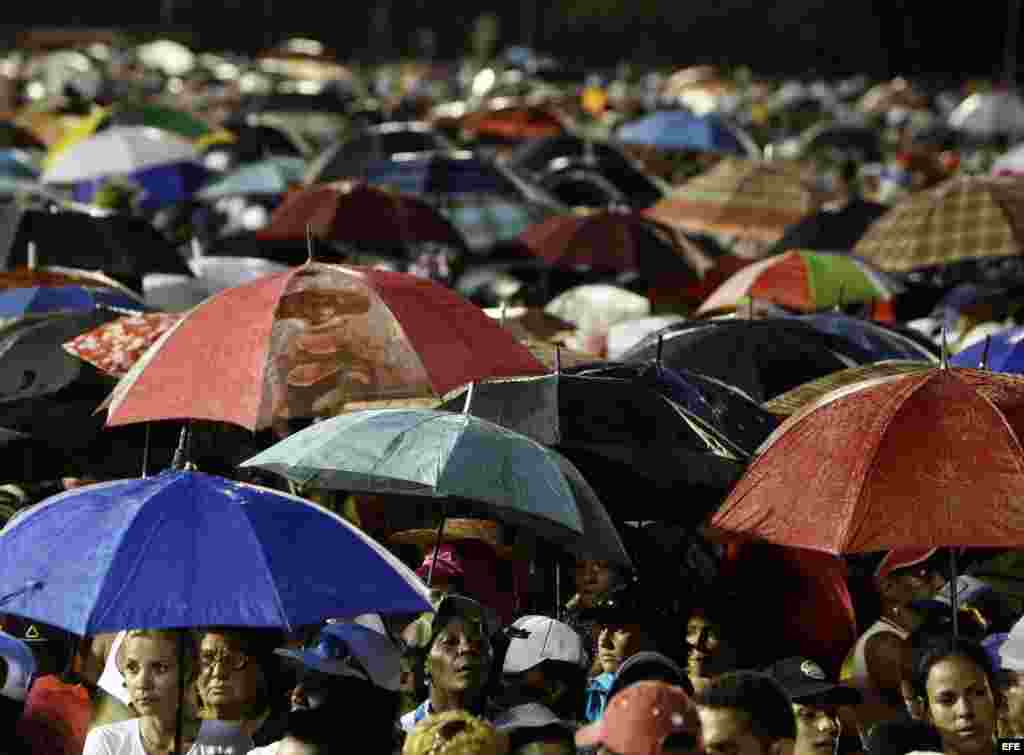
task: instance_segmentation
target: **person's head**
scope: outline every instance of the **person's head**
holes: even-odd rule
[[[141,717],[152,716],[166,721],[174,719],[182,692],[179,688],[181,673],[180,660],[184,662],[184,676],[186,688],[195,680],[195,647],[192,637],[186,632],[174,630],[130,630],[126,635],[118,650],[117,664],[123,676],[131,707]]]
[[[437,702],[440,696],[461,698],[465,702],[477,701],[488,683],[492,658],[489,630],[483,608],[479,603],[463,596],[449,595],[439,604],[431,625],[431,638],[427,649],[425,671],[431,690],[431,697]]]
[[[925,718],[938,732],[943,744],[943,751],[949,755],[969,755],[991,751],[996,733],[997,710],[991,661],[983,648],[977,642],[949,637],[927,649],[918,660],[914,678],[914,692],[923,702]]]
[[[984,638],[982,645],[989,657],[994,673],[993,680],[997,706],[997,729],[1000,737],[1024,736],[1024,657],[1017,657],[1019,652],[1024,650],[1024,643],[1019,641],[1010,643],[1010,633],[997,633]]]
[[[791,701],[780,685],[768,674],[745,670],[724,673],[714,679],[698,693],[695,699],[700,726],[700,733],[703,750],[707,755],[790,755],[796,738],[796,723]]]
[[[198,670],[197,687],[202,717],[226,720],[243,720],[261,715],[271,703],[269,663],[273,650],[280,642],[280,638],[272,633],[249,629],[226,627],[211,627],[198,632]]]
[[[791,699],[796,723],[796,736],[793,755],[834,755],[837,751],[841,729],[839,706],[857,705],[861,700],[861,695],[856,689],[836,684],[828,680],[823,669],[816,662],[800,657],[791,657],[773,664],[767,671],[779,684]]]
[[[900,549],[889,551],[879,564],[875,573],[875,584],[883,603],[892,606],[909,606],[910,603],[929,599],[944,585],[946,581],[941,568],[938,549]]]
[[[509,642],[502,664],[502,686],[508,703],[535,701],[554,708],[571,698],[578,696],[572,693],[582,691],[587,660],[582,640],[578,633],[568,625],[548,617],[533,615],[517,619],[507,631]]]
[[[629,657],[619,668],[609,691],[609,697],[614,696],[618,691],[641,681],[658,681],[682,688],[686,693],[692,697],[694,693],[693,685],[683,670],[671,659],[661,653],[650,651],[642,651]]]
[[[729,610],[723,604],[713,601],[705,601],[702,605],[695,607],[688,617],[685,629],[685,636],[687,671],[691,677],[702,678],[710,678],[736,668],[739,656],[736,627],[733,626]]]
[[[576,750],[573,732],[569,726],[558,724],[551,724],[544,726],[527,726],[517,728],[507,731],[509,738],[509,755],[576,755]]]
[[[402,750],[402,755],[507,755],[509,748],[509,739],[507,735],[496,730],[491,724],[464,711],[456,710],[433,715],[421,721],[407,737]]]
[[[603,673],[615,673],[626,659],[638,652],[659,650],[658,633],[662,621],[639,586],[634,584],[614,592],[597,600],[593,606],[581,614],[584,618],[593,620],[597,628],[597,658]]]
[[[600,597],[606,595],[623,584],[626,580],[621,568],[607,561],[588,559],[579,559],[576,563],[574,572],[575,586],[580,598],[580,605],[585,608],[589,607]]]
[[[598,745],[600,755],[685,755],[698,752],[698,721],[693,703],[683,689],[662,682],[646,681],[629,686],[612,697],[601,719],[580,729],[575,736],[576,745],[583,747]]]

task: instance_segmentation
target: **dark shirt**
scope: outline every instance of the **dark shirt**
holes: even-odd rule
[[[924,722],[909,719],[880,723],[873,727],[866,743],[865,752],[869,755],[902,755],[914,751],[932,751],[941,752],[943,748],[938,732],[930,725]]]

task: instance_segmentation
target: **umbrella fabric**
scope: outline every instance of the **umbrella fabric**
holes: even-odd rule
[[[845,304],[881,299],[889,300],[901,289],[900,285],[861,260],[845,255],[799,250],[795,250],[756,262],[737,272],[717,288],[698,308],[698,315],[734,310],[752,299],[767,301],[791,310],[811,312]]]
[[[466,382],[492,377],[543,372],[543,366],[505,330],[479,309],[447,288],[412,275],[362,268],[311,263],[218,293],[192,310],[159,340],[119,383],[109,399],[108,425],[163,419],[197,418],[230,422],[256,431],[279,421],[336,413],[351,401],[438,396]]]
[[[835,252],[851,250],[863,235],[871,224],[886,213],[889,208],[885,205],[861,199],[854,199],[836,210],[824,209],[807,216],[802,220],[787,228],[783,236],[774,246],[771,253],[776,254],[792,249],[804,249]]]
[[[61,345],[72,338],[116,317],[116,313],[105,309],[84,313],[50,315],[41,319],[19,320],[0,328],[0,403],[6,403],[53,394],[74,382],[82,373],[83,364],[62,350]]]
[[[112,290],[135,300],[137,304],[142,304],[142,298],[135,292],[100,272],[63,267],[51,267],[38,267],[31,269],[22,267],[6,271],[0,271],[0,291],[15,289],[35,287],[81,286],[93,288],[102,288]]]
[[[255,234],[259,240],[300,240],[306,238],[307,226],[322,240],[343,242],[360,248],[388,246],[408,247],[411,243],[435,242],[461,249],[466,245],[456,229],[432,207],[418,198],[358,183],[343,183],[309,187],[290,195],[274,212],[268,226]]]
[[[1024,378],[985,371],[934,367],[920,372],[858,383],[832,392],[782,423],[711,521],[714,528],[785,545],[842,554],[912,547],[1017,547],[1024,527],[1024,464],[1020,440],[1024,415]]]
[[[468,414],[426,409],[385,409],[354,412],[319,422],[284,439],[241,465],[275,472],[299,484],[328,489],[466,499],[496,506],[498,516],[510,511],[547,520],[577,534],[584,534],[584,525],[574,496],[553,452],[525,436]]]
[[[650,315],[650,303],[648,299],[623,288],[606,284],[588,284],[575,287],[563,292],[545,306],[545,312],[575,324],[581,330],[586,331],[605,330],[616,322]]]
[[[587,267],[595,270],[617,272],[636,272],[651,284],[664,285],[666,276],[681,285],[699,276],[712,266],[712,261],[699,247],[672,229],[637,212],[612,210],[599,210],[555,216],[526,230],[519,238],[526,248],[553,266],[567,268]]]
[[[397,153],[405,154],[428,153],[450,150],[453,146],[437,131],[425,123],[384,123],[368,128],[354,137],[343,139],[324,150],[311,164],[306,177],[307,184],[324,183],[346,179],[363,179],[369,166],[381,158],[388,158]]]
[[[297,497],[196,472],[169,471],[150,478],[122,480],[90,486],[50,498],[11,522],[0,534],[1,592],[7,596],[5,611],[84,635],[134,628],[178,628],[221,625],[294,628],[334,617],[349,617],[365,613],[413,613],[430,609],[426,589],[415,575],[383,547],[331,512]],[[53,559],[54,549],[76,554],[75,558]],[[325,553],[330,555],[330,568],[324,568]]]
[[[198,140],[210,135],[215,131],[210,125],[194,114],[180,109],[154,103],[140,102],[121,103],[114,105],[100,129],[116,126],[140,126],[159,129],[191,141]]]
[[[35,181],[38,177],[40,172],[25,152],[15,149],[0,149],[0,176],[11,179],[30,181]]]
[[[808,181],[794,165],[778,161],[766,162],[733,158],[725,158],[709,171],[692,179],[644,212],[667,224],[691,231],[751,239],[773,245],[783,236],[786,228],[798,222],[818,208],[819,199]]]
[[[679,150],[722,153],[744,156],[757,156],[759,151],[750,138],[719,116],[713,114],[697,115],[687,110],[663,110],[651,114],[639,120],[619,126],[616,132],[616,139],[621,143],[655,147],[664,150]]]
[[[885,324],[845,314],[841,312],[821,312],[796,316],[795,319],[807,323],[819,331],[844,338],[867,351],[879,360],[898,359],[923,360],[937,363],[939,355],[938,349],[933,342],[910,329]]]
[[[870,354],[841,337],[821,333],[809,325],[789,318],[767,318],[759,320],[726,320],[685,323],[671,326],[648,337],[620,358],[630,362],[657,360],[674,369],[687,369],[707,375],[739,389],[756,401],[763,402],[803,383],[845,368],[873,361]]]
[[[52,212],[21,208],[13,205],[7,208],[0,208],[0,268],[7,270],[26,267],[28,262],[28,243],[33,242],[36,248],[36,265],[41,266],[57,266],[102,272],[128,282],[139,281],[148,273],[190,274],[187,266],[170,242],[145,220],[120,214],[94,216],[83,212],[70,211]]]
[[[1020,345],[1024,337],[1024,327],[1013,327],[1001,331],[955,354],[950,360],[951,364],[963,367],[982,367],[989,370],[1011,373],[1024,373],[1024,345]]]
[[[902,272],[967,260],[1021,255],[1021,242],[1018,229],[1024,227],[1024,183],[1007,178],[974,175],[952,178],[931,189],[912,195],[894,207],[871,226],[853,249],[853,253],[885,271]]]
[[[193,145],[177,136],[157,129],[136,126],[112,128],[87,138],[61,152],[50,164],[40,179],[45,183],[71,184],[116,175],[130,175],[144,170],[162,166],[195,161],[197,154]]]
[[[0,119],[0,149],[19,149],[46,150],[46,145],[41,141],[28,129],[9,120]]]
[[[959,131],[977,138],[986,139],[1001,136],[1020,137],[1024,132],[1024,101],[1016,93],[1005,91],[1003,92],[981,92],[973,94],[967,98],[950,113],[948,120],[950,126]]]
[[[541,106],[513,105],[505,107],[483,109],[468,114],[460,120],[460,128],[475,138],[487,137],[516,141],[556,136],[560,135],[566,131],[562,118],[549,108]]]
[[[291,266],[256,257],[210,256],[206,255],[188,260],[188,265],[196,276],[195,283],[212,295],[226,289],[245,284],[270,274],[286,272]]]
[[[207,200],[231,196],[267,194],[275,195],[286,193],[292,186],[301,184],[305,169],[305,162],[301,157],[270,157],[259,162],[244,165],[209,184],[197,193],[197,198]]]
[[[528,194],[525,187],[513,177],[491,162],[468,153],[455,152],[444,154],[440,153],[413,156],[408,159],[399,160],[383,159],[373,161],[367,165],[361,178],[371,185],[384,186],[409,194],[428,195],[493,194],[521,198]]]
[[[810,127],[799,138],[800,153],[805,154],[821,150],[838,152],[848,159],[853,159],[860,163],[884,162],[884,155],[878,130],[865,126],[830,123],[822,123]]]
[[[462,194],[440,198],[437,204],[437,210],[459,231],[471,250],[484,253],[496,244],[515,240],[529,227],[559,214],[556,208],[545,204],[512,197],[493,194]]]
[[[78,286],[59,286],[57,287],[35,287],[10,289],[0,293],[0,318],[15,318],[30,315],[78,311],[87,312],[96,309],[139,311],[145,308],[135,299],[113,290],[98,288],[89,288]]]
[[[65,351],[91,364],[103,372],[119,378],[124,376],[149,348],[154,343],[181,319],[181,315],[174,313],[143,313],[119,318],[77,336],[63,345]]]
[[[511,307],[504,306],[483,309],[486,314],[512,333],[520,341],[531,339],[554,342],[557,338],[571,332],[575,326],[570,322],[546,313],[542,309],[533,307]]]
[[[158,39],[151,42],[138,46],[135,51],[138,58],[144,65],[158,69],[168,76],[181,76],[189,72],[196,63],[196,55],[187,47],[178,42],[166,39]]]
[[[820,399],[828,393],[853,384],[886,377],[920,372],[934,367],[934,361],[893,359],[848,368],[802,384],[762,404],[764,409],[779,417],[788,417]]]

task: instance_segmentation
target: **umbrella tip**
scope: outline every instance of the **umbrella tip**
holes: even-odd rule
[[[307,252],[307,264],[314,261],[314,242],[313,238],[312,227],[310,223],[306,223],[306,230]]]
[[[657,343],[656,358],[655,362],[657,367],[660,368],[662,360],[663,345],[664,335],[659,332]]]
[[[470,409],[475,385],[475,381],[470,381],[466,394],[463,410],[463,414],[469,414]]]
[[[947,329],[946,325],[944,323],[941,330],[941,348],[940,365],[941,369],[948,369],[948,352]]]

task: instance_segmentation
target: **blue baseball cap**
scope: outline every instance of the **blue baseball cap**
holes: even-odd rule
[[[398,691],[401,671],[401,652],[392,640],[383,634],[356,623],[339,622],[329,624],[322,629],[314,646],[298,650],[278,649],[274,652],[285,658],[298,662],[308,669],[328,675],[356,678],[390,691]]]
[[[3,678],[3,685],[0,689],[0,696],[16,701],[23,702],[26,698],[28,691],[36,672],[36,661],[31,649],[26,643],[4,632],[0,632],[0,657],[6,665],[6,672]]]

